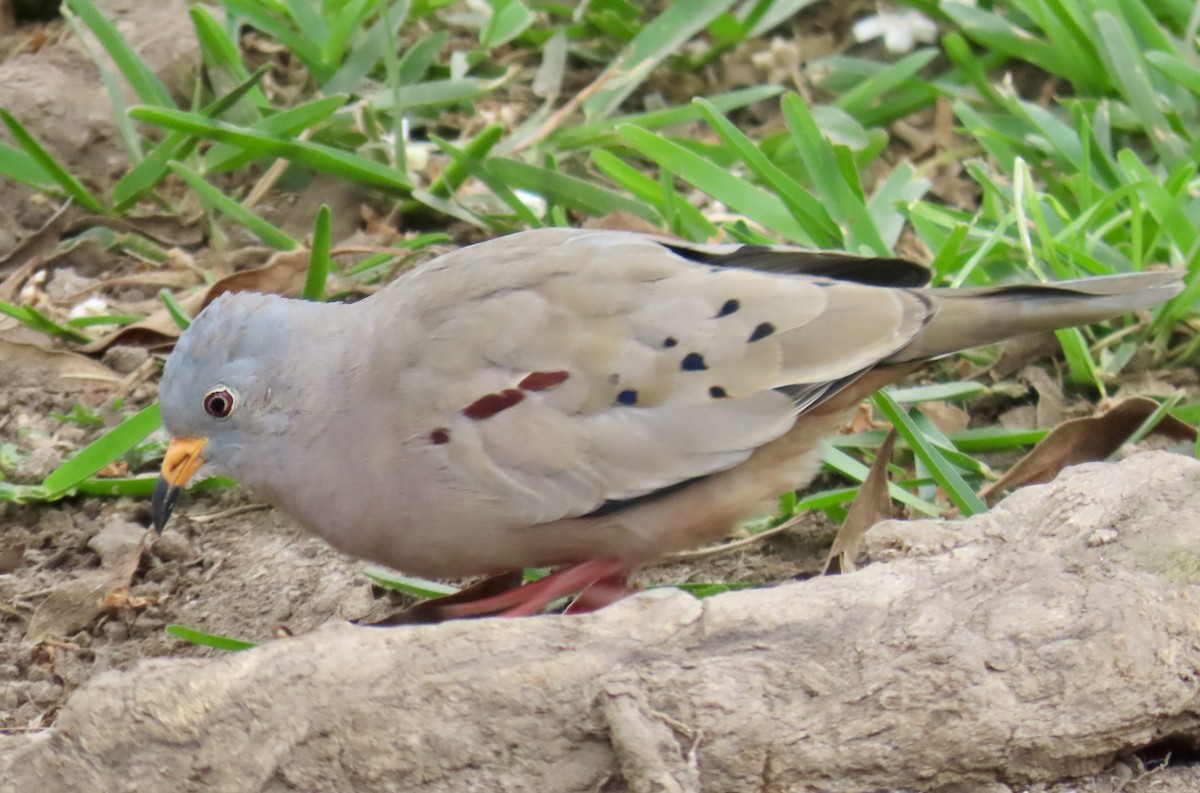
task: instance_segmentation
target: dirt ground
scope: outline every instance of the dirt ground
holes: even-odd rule
[[[236,489],[186,498],[162,537],[148,538],[149,506],[145,498],[74,498],[51,504],[0,502],[0,734],[35,733],[53,725],[60,705],[93,676],[109,669],[130,669],[146,658],[214,656],[221,652],[186,643],[163,631],[169,623],[256,642],[308,632],[329,621],[373,621],[395,610],[406,601],[364,578],[361,563],[338,554],[272,510],[258,508]],[[154,400],[162,344],[116,344],[90,356],[94,366],[56,355],[54,343],[0,316],[0,471],[7,482],[32,485],[104,430],[62,419],[82,405],[111,423],[113,398],[123,396],[125,413]],[[110,185],[126,161],[110,121],[111,110],[88,59],[59,22],[14,28],[0,39],[0,102],[91,185]],[[61,312],[101,290],[117,305],[134,309],[155,303],[158,290],[175,276],[89,245],[54,253],[44,279],[16,267],[9,255],[41,244],[47,254],[63,235],[53,221],[54,203],[15,185],[0,182],[0,299],[15,299],[3,290],[14,287]],[[819,567],[835,528],[814,515],[804,527],[749,548],[691,563],[648,569],[638,579],[643,584],[717,581],[774,582],[812,575]],[[136,0],[98,3],[174,88],[186,87],[196,56],[185,5],[175,1],[140,8]],[[334,218],[350,219],[340,238],[352,235],[364,197],[355,190],[316,182],[303,194],[273,198],[274,221],[302,235],[310,228],[315,205],[332,202]],[[1155,758],[1131,756],[1104,778],[1062,788],[1084,791],[1153,790]],[[199,226],[173,218],[163,222],[163,237],[204,261]],[[112,585],[131,558],[136,565],[128,590]],[[153,459],[133,460],[131,473],[154,471]],[[226,250],[224,267],[238,259]]]

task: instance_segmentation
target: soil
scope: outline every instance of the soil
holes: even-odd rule
[[[306,633],[329,621],[381,619],[409,601],[368,581],[359,562],[337,553],[272,510],[258,508],[238,489],[194,495],[182,503],[164,534],[151,537],[147,498],[71,498],[51,504],[0,502],[0,734],[36,733],[52,726],[62,703],[98,672],[131,668],[148,657],[212,657],[223,653],[177,639],[164,629],[173,624],[260,643],[278,636]],[[64,420],[81,405],[111,425],[118,417],[111,404],[121,396],[123,415],[152,403],[163,345],[114,345],[86,360],[60,357],[65,348],[0,317],[0,344],[16,344],[29,361],[14,366],[16,348],[0,347],[0,385],[0,473],[8,483],[34,484],[105,430]],[[58,21],[16,27],[0,40],[0,102],[90,186],[109,187],[126,161],[111,121],[111,108],[87,56]],[[85,246],[66,252],[52,250],[66,234],[55,222],[55,203],[17,185],[0,182],[0,300],[30,299],[53,316],[62,317],[91,294],[104,294],[112,311],[144,308],[173,277],[199,279],[180,267],[167,274],[142,262]],[[707,581],[769,583],[812,575],[819,569],[835,528],[817,515],[795,530],[734,552],[641,571],[635,583],[649,585]],[[174,89],[187,96],[196,56],[184,3],[151,4],[112,0],[98,4]],[[357,220],[366,201],[360,191],[316,181],[300,194],[270,196],[274,222],[303,235],[319,203],[332,203],[334,218]],[[165,221],[165,238],[186,244],[180,257],[204,258],[195,224],[178,218]],[[1134,757],[1106,777],[1075,789],[1115,791],[1146,770]],[[250,258],[234,239],[219,256],[226,272]],[[131,473],[154,471],[152,456],[132,461]],[[45,278],[19,266],[41,256]],[[351,222],[338,239],[358,233]],[[78,212],[60,222],[82,222]]]

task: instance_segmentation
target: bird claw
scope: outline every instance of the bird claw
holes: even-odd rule
[[[577,595],[563,613],[570,614],[588,613],[607,606],[628,594],[628,566],[616,559],[597,559],[578,563],[561,568],[539,580],[522,584],[521,571],[512,571],[484,579],[454,594],[425,601],[372,624],[376,626],[435,623],[449,620],[490,616],[513,617],[534,615],[561,597]]]

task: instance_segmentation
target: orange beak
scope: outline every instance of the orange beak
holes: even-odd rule
[[[207,438],[193,436],[173,437],[168,447],[152,496],[152,509],[153,525],[157,532],[161,533],[170,515],[176,500],[182,488],[205,461],[201,453],[207,442]]]

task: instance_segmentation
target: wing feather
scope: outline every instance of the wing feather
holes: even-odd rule
[[[410,405],[411,435],[420,442],[423,427],[444,429],[449,441],[435,447],[448,490],[478,493],[517,526],[590,513],[605,502],[635,498],[740,464],[757,448],[783,435],[794,423],[798,407],[783,389],[800,385],[805,393],[821,393],[822,384],[861,372],[907,345],[929,319],[929,306],[917,293],[803,274],[791,275],[695,263],[653,238],[627,233],[552,230],[525,233],[472,247],[470,257],[451,254],[400,280],[402,302],[411,332],[424,333],[423,352],[395,389]],[[507,407],[490,413],[476,402],[495,393]],[[520,390],[533,372],[554,386]]]

